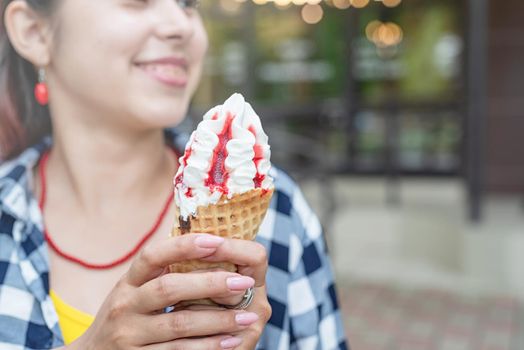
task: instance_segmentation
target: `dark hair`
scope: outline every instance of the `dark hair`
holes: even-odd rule
[[[48,106],[40,106],[35,100],[33,91],[38,79],[35,67],[28,61],[20,56],[13,47],[8,37],[5,26],[4,19],[6,8],[14,0],[0,0],[1,14],[0,25],[0,161],[12,158],[19,154],[23,149],[38,141],[51,132],[51,124]],[[37,12],[45,16],[49,16],[58,0],[24,0]]]

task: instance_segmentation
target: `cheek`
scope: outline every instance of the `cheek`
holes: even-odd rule
[[[106,60],[108,65],[114,64],[113,60],[107,62],[108,57],[113,59],[118,58],[118,55],[131,50],[133,46],[139,39],[140,27],[133,18],[124,12],[111,10],[111,7],[105,6],[86,6],[82,8],[74,7],[75,2],[73,0],[70,6],[66,8],[63,20],[61,24],[61,36],[60,41],[64,47],[62,51],[67,50],[74,51],[70,54],[82,63],[86,61],[95,63]]]
[[[193,33],[187,45],[187,50],[189,55],[191,59],[200,63],[202,62],[207,51],[209,43],[207,42],[209,41],[207,33],[202,22],[201,18],[198,16],[193,19]]]
[[[202,60],[203,58],[207,52],[209,45],[209,39],[206,31],[202,25],[201,25],[195,34],[196,35],[195,40],[195,51],[197,51],[199,56]]]
[[[203,67],[204,59],[206,55],[208,48],[208,39],[207,32],[201,26],[195,33],[193,37],[190,45],[188,49],[188,53],[190,57],[192,64],[192,70],[194,73],[192,78],[197,82],[199,81],[201,76]]]
[[[117,91],[116,86],[123,81],[122,76],[129,73],[132,57],[140,40],[139,33],[134,25],[112,25],[105,19],[99,19],[95,25],[90,25],[91,30],[85,30],[86,26],[89,21],[90,16],[86,15],[84,18],[76,15],[74,23],[67,22],[62,26],[59,41],[60,45],[56,49],[54,53],[54,60],[58,71],[62,71],[62,78],[66,80],[71,84],[80,85],[85,89],[95,88],[97,92],[109,90]]]

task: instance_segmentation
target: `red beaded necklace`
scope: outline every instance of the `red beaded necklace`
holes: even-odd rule
[[[82,266],[88,269],[93,269],[97,270],[110,269],[119,265],[125,262],[135,255],[141,248],[155,233],[158,229],[168,211],[174,197],[174,193],[172,190],[159,215],[155,221],[153,226],[140,240],[133,249],[121,257],[111,262],[100,264],[87,262],[70,254],[63,251],[52,238],[44,223],[44,235],[46,240],[49,245],[58,255],[67,260]],[[41,194],[39,204],[43,216],[46,198],[46,168],[49,155],[49,151],[43,154],[39,171],[41,183]],[[173,150],[176,156],[178,156],[174,150]]]

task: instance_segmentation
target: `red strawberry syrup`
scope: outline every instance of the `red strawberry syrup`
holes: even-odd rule
[[[263,158],[263,150],[261,145],[257,144],[255,144],[253,148],[254,152],[254,156],[253,161],[255,164],[257,171],[257,172],[253,180],[255,188],[260,188],[264,179],[265,179],[265,175],[260,174],[258,171],[258,167],[259,163]],[[255,137],[256,139],[256,131],[254,126],[250,125],[248,129]]]
[[[225,161],[228,155],[226,147],[227,143],[232,137],[232,131],[231,126],[234,116],[228,113],[222,131],[217,135],[219,139],[218,143],[214,150],[210,170],[208,174],[208,178],[206,179],[205,184],[212,192],[218,190],[225,194],[229,193],[226,184],[228,177],[228,173],[225,166]]]
[[[217,135],[219,140],[217,145],[214,150],[211,162],[211,166],[204,184],[213,192],[218,190],[226,195],[229,190],[226,185],[228,177],[228,173],[225,166],[225,161],[228,155],[226,147],[228,141],[232,139],[232,131],[231,127],[234,117],[232,114],[228,113],[222,131]],[[261,188],[265,175],[258,173],[258,166],[263,157],[263,149],[261,145],[255,144],[253,148],[254,152],[254,156],[253,161],[255,164],[257,172],[253,180],[255,188]],[[184,167],[187,166],[187,161],[191,154],[191,148],[187,148],[181,162]],[[175,182],[178,187],[183,181],[183,175],[182,173],[176,177]],[[256,137],[256,128],[252,125],[247,129]],[[192,198],[193,193],[191,188],[187,188],[185,195]],[[212,118],[212,120],[218,120],[218,112]],[[262,195],[270,192],[264,189]]]

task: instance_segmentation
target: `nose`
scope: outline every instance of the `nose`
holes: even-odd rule
[[[159,38],[164,39],[169,39],[183,42],[189,40],[193,35],[195,22],[193,18],[196,15],[191,8],[188,10],[181,7],[176,1],[170,0],[162,0],[157,2],[158,5],[156,11],[155,16],[158,20],[156,27],[156,32]]]

